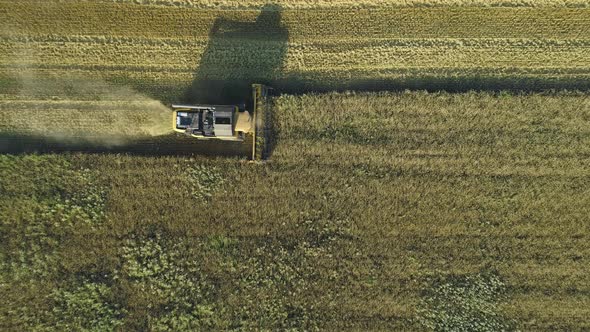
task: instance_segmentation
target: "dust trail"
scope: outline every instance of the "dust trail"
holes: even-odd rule
[[[28,70],[19,80],[21,91],[19,96],[11,100],[5,98],[0,101],[0,131],[32,135],[65,141],[86,140],[96,144],[113,145],[122,145],[134,139],[168,134],[171,130],[171,111],[161,103],[126,87],[115,86],[97,79],[87,79],[72,76],[60,78],[52,77],[33,77]]]
[[[72,73],[65,74],[34,69],[39,62],[34,50],[21,49],[15,51],[14,57],[9,61],[18,66],[18,70],[11,73],[18,86],[18,94],[0,95],[0,134],[23,135],[45,138],[67,144],[87,142],[96,145],[114,146],[126,144],[138,139],[169,134],[172,130],[171,110],[159,102],[128,87],[111,84],[97,77],[86,77],[80,74]]]

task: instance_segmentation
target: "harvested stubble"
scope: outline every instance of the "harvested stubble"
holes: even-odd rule
[[[49,2],[9,2],[0,3],[4,18],[0,54],[3,70],[0,79],[6,86],[24,63],[43,74],[62,73],[75,69],[87,76],[99,77],[122,84],[130,84],[142,91],[168,101],[178,100],[194,80],[226,80],[272,83],[284,91],[308,91],[314,89],[401,89],[405,87],[462,91],[473,89],[507,89],[540,90],[550,88],[587,89],[590,64],[587,53],[590,30],[590,9],[559,7],[531,7],[519,8],[470,6],[360,10],[342,7],[332,9],[284,10],[271,15],[281,21],[257,20],[262,14],[257,10],[228,11],[104,2],[57,3]],[[214,24],[230,33],[211,32]]]

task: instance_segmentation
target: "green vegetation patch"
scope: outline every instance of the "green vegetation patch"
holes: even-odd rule
[[[118,310],[103,303],[103,298],[109,296],[107,286],[90,282],[71,287],[78,281],[68,276],[64,279],[59,277],[64,270],[64,262],[74,260],[67,249],[73,238],[98,231],[104,223],[107,191],[100,181],[97,171],[75,166],[68,156],[48,155],[24,155],[20,156],[0,155],[0,229],[2,257],[0,264],[3,287],[10,287],[20,290],[6,294],[2,299],[6,327],[10,329],[16,326],[31,328],[57,329],[72,328],[97,331],[115,327]],[[35,305],[27,305],[33,298]]]
[[[224,178],[219,168],[213,166],[209,167],[201,165],[194,166],[190,166],[187,171],[188,175],[188,181],[191,186],[191,193],[194,198],[199,200],[211,198],[214,191],[220,187],[224,182]]]
[[[147,327],[153,331],[185,331],[198,330],[215,326],[215,302],[211,295],[215,292],[214,285],[205,277],[202,262],[191,258],[190,252],[199,249],[198,245],[191,248],[181,241],[168,237],[163,237],[158,231],[143,237],[132,236],[124,242],[122,249],[122,269],[116,272],[115,279],[119,281],[129,296],[128,304],[135,312],[147,310]]]
[[[316,330],[321,328],[327,315],[332,316],[336,315],[339,296],[339,285],[346,284],[348,274],[336,257],[343,251],[355,252],[357,243],[352,239],[349,221],[343,220],[326,219],[318,210],[311,214],[303,213],[299,220],[291,225],[298,235],[271,238],[267,237],[236,244],[228,257],[232,258],[229,269],[236,278],[233,288],[237,291],[232,296],[232,301],[238,301],[242,304],[234,314],[236,327],[250,329],[293,330]]]
[[[0,222],[3,250],[6,254],[4,261],[5,273],[16,280],[47,276],[56,272],[59,259],[55,251],[61,241],[66,241],[71,233],[97,229],[104,220],[105,212],[106,189],[97,182],[98,174],[93,170],[75,168],[67,159],[52,155],[30,155],[18,156],[0,155]],[[35,186],[30,186],[33,179]]]
[[[514,329],[511,323],[499,311],[497,304],[505,291],[505,285],[496,274],[487,273],[470,276],[464,276],[450,275],[433,281],[431,287],[424,292],[423,306],[419,311],[420,321],[426,327],[435,331],[505,331]]]
[[[121,318],[124,312],[115,301],[115,295],[113,289],[105,284],[86,281],[73,287],[57,289],[50,295],[54,302],[50,314],[55,323],[55,330],[97,331],[113,331],[122,324]]]

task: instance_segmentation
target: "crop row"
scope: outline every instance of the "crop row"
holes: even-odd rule
[[[205,10],[168,7],[139,6],[131,4],[88,2],[62,3],[5,1],[0,3],[0,12],[4,18],[2,34],[35,35],[78,35],[165,38],[184,38],[207,37],[216,21],[231,27],[234,32],[247,31],[251,34],[267,37],[271,32],[280,33],[281,29],[288,31],[289,40],[309,38],[330,38],[371,36],[375,38],[585,38],[590,32],[588,9],[564,8],[498,8],[450,7],[359,10],[352,9],[310,10],[287,10],[280,12]]]
[[[28,66],[44,68],[88,68],[99,67],[103,69],[127,68],[133,70],[176,72],[205,72],[213,77],[238,76],[248,77],[275,63],[279,66],[284,75],[299,71],[312,70],[336,71],[357,70],[372,71],[402,69],[443,69],[465,70],[481,68],[491,73],[519,69],[523,71],[546,68],[559,74],[559,70],[583,70],[588,68],[589,61],[586,55],[590,42],[586,40],[579,40],[563,43],[556,41],[541,41],[494,39],[436,39],[388,40],[380,42],[357,39],[342,44],[334,41],[283,44],[277,41],[253,41],[245,45],[241,41],[212,41],[209,45],[204,41],[187,42],[180,44],[170,44],[164,41],[155,44],[138,41],[88,42],[29,41],[25,42],[8,40],[0,41],[4,58],[4,66]],[[272,73],[280,77],[281,72]]]
[[[296,101],[289,99],[278,105],[285,105],[277,112],[281,126],[281,135],[303,145],[308,144],[315,145],[321,140],[344,144],[357,141],[361,146],[351,147],[350,158],[340,162],[346,164],[365,159],[374,164],[378,161],[386,168],[395,167],[402,158],[412,158],[414,153],[433,154],[429,159],[415,159],[414,170],[421,169],[425,172],[442,172],[445,166],[462,168],[465,173],[474,172],[487,175],[500,174],[521,169],[532,176],[537,170],[525,161],[529,159],[545,164],[544,171],[566,175],[583,174],[588,171],[588,167],[566,168],[566,163],[584,164],[575,158],[578,153],[582,157],[588,148],[578,143],[589,139],[582,128],[590,116],[590,101],[586,95],[557,97],[535,96],[509,97],[504,100],[484,94],[469,94],[458,97],[445,94],[433,97],[427,94],[414,96],[425,108],[416,108],[417,101],[407,102],[405,94],[377,96],[370,94],[344,98],[336,93],[333,101],[325,95],[317,99],[313,96],[305,96]],[[498,156],[523,162],[506,169]],[[372,150],[362,157],[362,147],[365,143],[373,146]],[[464,153],[481,161],[476,163],[458,157]],[[308,105],[314,112],[300,111]],[[354,157],[352,151],[358,151],[361,155]],[[555,158],[541,158],[552,153]],[[353,111],[362,108],[363,112]]]

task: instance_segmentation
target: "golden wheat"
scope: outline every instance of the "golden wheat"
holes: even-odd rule
[[[450,7],[359,10],[340,8],[332,10],[286,10],[271,14],[281,21],[257,20],[262,14],[255,10],[233,11],[164,7],[153,8],[124,3],[94,2],[52,3],[2,2],[0,6],[6,14],[0,42],[0,60],[4,68],[0,75],[0,81],[11,81],[25,66],[41,75],[60,75],[74,69],[87,76],[128,84],[167,101],[178,100],[194,80],[253,81],[273,82],[287,91],[344,88],[395,89],[405,86],[419,88],[461,90],[488,88],[552,88],[587,89],[590,63],[587,56],[590,16],[587,9],[559,7],[555,8],[510,8]],[[214,26],[222,32],[210,33]]]

